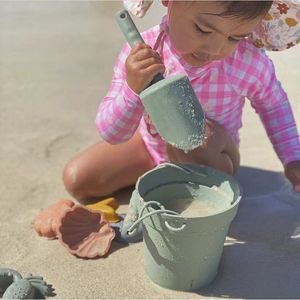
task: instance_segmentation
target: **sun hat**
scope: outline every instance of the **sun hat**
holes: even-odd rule
[[[281,51],[292,47],[300,42],[300,0],[292,0],[288,1],[284,0],[274,0],[271,8],[264,18],[256,28],[249,38],[256,47],[271,51]],[[123,0],[124,7],[134,15],[141,18],[144,17],[154,0]]]

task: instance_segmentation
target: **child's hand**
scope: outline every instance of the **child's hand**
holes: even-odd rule
[[[167,143],[166,149],[169,160],[174,163],[185,163],[205,165],[222,171],[230,175],[235,174],[239,167],[240,161],[240,156],[239,151],[230,134],[223,126],[212,120],[206,119],[205,137],[201,145],[197,148],[186,153],[183,150],[177,149]]]
[[[138,94],[149,85],[155,75],[159,73],[162,73],[166,70],[160,58],[159,54],[155,51],[149,46],[145,44],[139,44],[133,47],[126,61],[126,78],[128,86],[136,93]]]
[[[296,192],[300,192],[300,161],[291,161],[293,162],[289,162],[285,167],[285,174],[288,179],[289,179],[293,186],[294,191]]]

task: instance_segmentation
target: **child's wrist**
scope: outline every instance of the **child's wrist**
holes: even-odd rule
[[[132,90],[129,86],[125,80],[125,83],[123,87],[123,97],[126,104],[126,105],[132,109],[136,109],[141,112],[142,112],[144,108],[139,95]]]
[[[134,91],[129,85],[127,81],[127,79],[125,82],[123,92],[124,90],[124,95],[126,98],[135,99],[140,98],[139,94]]]

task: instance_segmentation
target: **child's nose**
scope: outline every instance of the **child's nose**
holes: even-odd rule
[[[223,49],[225,45],[225,42],[223,37],[219,37],[215,36],[210,38],[209,38],[205,44],[205,47],[203,47],[203,50],[208,54],[211,56],[219,56],[222,52]]]

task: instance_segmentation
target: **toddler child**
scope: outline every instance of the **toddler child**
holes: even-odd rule
[[[247,98],[260,117],[276,152],[284,167],[285,173],[296,191],[300,192],[300,140],[295,121],[287,96],[276,77],[273,64],[262,49],[258,48],[247,38],[262,20],[272,5],[271,1],[167,1],[161,1],[168,11],[160,24],[148,30],[142,34],[146,44],[139,44],[131,49],[127,43],[121,51],[114,68],[114,73],[110,88],[99,107],[96,124],[100,134],[104,140],[86,149],[67,164],[64,171],[64,183],[70,194],[79,200],[85,200],[95,197],[108,195],[124,187],[135,184],[139,176],[162,162],[189,163],[206,165],[233,175],[239,167],[239,134],[243,107]],[[187,75],[203,109],[207,120],[205,137],[200,147],[187,153],[173,147],[162,140],[144,109],[139,96],[140,92],[148,86],[154,75],[160,72],[166,77],[181,73]]]

